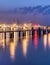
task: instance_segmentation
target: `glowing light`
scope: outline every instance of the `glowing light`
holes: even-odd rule
[[[15,45],[12,41],[10,44],[10,55],[13,60],[15,56]]]
[[[25,27],[27,27],[27,24],[24,24]]]
[[[10,35],[8,31],[6,34],[6,45],[8,46],[10,42]]]
[[[16,35],[16,32],[14,32],[14,41],[10,42],[10,56],[13,61],[15,58],[15,50],[17,46],[18,38]]]
[[[28,42],[29,38],[27,36],[23,38],[22,46],[23,50],[24,57],[25,55],[26,57],[28,46]],[[26,32],[26,34],[27,34],[27,33]]]
[[[17,24],[13,24],[14,28],[16,25]]]
[[[43,30],[46,30],[46,26],[42,27],[45,29]]]
[[[46,48],[47,44],[47,34],[45,34],[44,37],[44,48]]]
[[[2,43],[3,47],[4,49],[5,47],[5,36],[3,32],[3,45]]]
[[[48,35],[48,45],[50,48],[50,32]]]
[[[34,47],[37,48],[38,44],[38,36],[37,31],[35,31],[34,36]]]
[[[0,46],[2,46],[3,48],[5,48],[5,39],[4,39],[4,34],[0,34],[1,38],[0,38]],[[3,36],[2,36],[3,35]],[[3,37],[3,38],[2,38]]]

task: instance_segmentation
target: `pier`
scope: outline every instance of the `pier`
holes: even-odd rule
[[[18,36],[20,37],[21,36],[26,36],[26,31],[30,32],[29,33],[29,35],[32,34],[30,35],[34,35],[34,32],[37,31],[39,35],[46,34],[50,32],[50,27],[48,26],[42,26],[38,24],[39,25],[26,24],[18,24],[20,25],[14,24],[9,24],[11,25],[5,24],[0,24],[0,33],[4,33],[5,37],[6,40],[6,33],[10,32],[9,33],[10,35],[10,39],[12,37],[13,39],[14,35],[14,32],[18,32]]]

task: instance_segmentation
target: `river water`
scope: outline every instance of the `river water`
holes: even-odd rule
[[[23,36],[21,35],[20,39],[17,32],[14,32],[14,38],[10,38],[10,37],[9,33],[6,33],[6,41],[4,38],[4,33],[0,33],[0,65],[50,65],[50,33],[42,35],[44,34],[41,35],[38,35],[37,30],[36,32],[35,30],[34,35],[29,35],[29,32],[26,32],[26,36],[21,37]]]

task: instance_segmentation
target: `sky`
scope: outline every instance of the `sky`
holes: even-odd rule
[[[17,7],[23,7],[28,6],[26,7],[31,6],[35,6],[40,5],[45,6],[46,5],[50,5],[50,0],[0,0],[0,8],[8,8],[6,9],[13,8],[17,8],[15,7],[19,8]]]

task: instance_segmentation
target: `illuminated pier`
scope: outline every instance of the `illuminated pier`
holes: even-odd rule
[[[26,31],[33,30],[31,29],[36,30],[41,29],[42,30],[46,30],[50,31],[50,27],[48,26],[42,26],[38,24],[39,25],[34,25],[30,23],[26,23],[28,24],[18,24],[20,25],[14,24],[8,24],[10,25],[6,24],[0,24],[0,32],[11,32],[16,31],[14,32],[23,31],[25,30]]]
[[[30,23],[25,23],[23,24],[18,24],[20,25],[16,24],[0,24],[0,33],[4,33],[5,37],[6,40],[6,34],[8,31],[10,35],[10,39],[12,37],[13,39],[14,35],[14,32],[18,32],[19,38],[21,35],[21,37],[26,35],[26,31],[29,31],[29,35],[31,31],[32,36],[36,30],[40,36],[42,34],[49,33],[50,31],[50,27],[48,26],[42,26],[38,24],[39,25],[34,25]]]

